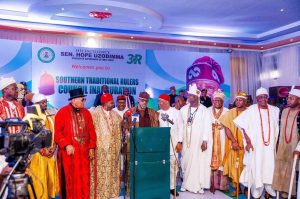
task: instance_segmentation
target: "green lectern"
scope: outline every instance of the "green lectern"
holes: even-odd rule
[[[135,128],[131,130],[130,139],[130,198],[133,199],[165,199],[170,198],[170,132],[170,128],[152,128]]]

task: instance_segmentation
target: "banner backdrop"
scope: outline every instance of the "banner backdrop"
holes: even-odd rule
[[[224,102],[226,106],[230,103],[230,54],[226,53],[205,53],[195,52],[161,51],[146,50],[146,61],[147,69],[145,70],[146,74],[146,89],[147,91],[153,99],[150,101],[150,105],[155,108],[157,108],[157,99],[161,93],[170,93],[169,88],[175,85],[177,93],[181,90],[186,90],[188,85],[192,83],[196,83],[199,89],[205,88],[208,90],[208,94],[212,95],[213,92],[219,88],[225,92],[226,97]]]
[[[105,84],[109,86],[110,92],[116,96],[123,93],[123,88],[128,87],[131,93],[137,101],[139,92],[145,90],[149,93],[151,97],[148,106],[157,109],[157,99],[160,94],[165,93],[169,93],[170,86],[175,86],[178,93],[181,89],[186,90],[186,86],[191,83],[196,83],[200,89],[207,88],[210,94],[220,87],[226,94],[225,105],[229,105],[230,97],[230,54],[226,53],[209,53],[189,52],[167,51],[116,49],[94,49],[69,46],[63,46],[5,40],[0,40],[0,52],[2,57],[0,61],[0,75],[6,77],[13,76],[18,82],[23,81],[27,82],[29,88],[35,93],[39,92],[45,94],[48,98],[49,103],[54,107],[59,108],[68,103],[69,96],[68,91],[73,88],[82,87],[87,97],[86,108],[92,107],[96,94],[101,93],[101,86]]]
[[[32,65],[31,64],[32,56],[31,51],[32,53],[32,43],[28,42],[24,42],[7,40],[0,40],[0,53],[1,57],[0,62],[0,76],[3,77],[9,77],[13,76],[16,80],[17,82],[26,81],[29,88],[31,87],[31,69]],[[0,91],[1,95],[3,94]]]
[[[48,96],[49,101],[57,107],[61,107],[68,103],[69,94],[69,90],[80,87],[82,88],[87,96],[86,106],[91,107],[97,94],[101,92],[101,85],[108,85],[110,93],[115,96],[122,94],[125,87],[128,87],[131,94],[136,98],[140,92],[145,89],[145,53],[141,50],[128,50],[106,49],[95,49],[66,46],[48,45],[34,43],[32,47],[32,70],[33,92],[38,92]]]

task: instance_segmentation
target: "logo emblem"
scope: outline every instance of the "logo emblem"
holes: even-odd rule
[[[46,63],[51,63],[55,58],[55,53],[51,48],[47,47],[45,47],[41,48],[38,52],[38,58],[41,62]]]
[[[201,72],[200,68],[199,67],[195,67],[191,69],[188,73],[188,78],[189,80],[193,78],[198,77],[198,76]]]

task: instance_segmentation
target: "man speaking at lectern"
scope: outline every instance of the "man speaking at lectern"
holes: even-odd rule
[[[124,119],[123,126],[124,132],[128,135],[131,127],[137,128],[140,127],[159,127],[159,113],[156,111],[152,109],[147,107],[148,102],[150,97],[148,93],[144,91],[139,94],[138,104],[137,107],[134,107],[130,109],[124,114]],[[127,137],[125,142],[124,145],[126,149],[126,160],[127,164],[126,169],[126,180],[125,178],[126,184],[126,195],[129,195],[129,189],[130,191],[129,182],[129,167],[130,153],[129,138],[130,137],[126,136]],[[139,117],[138,120],[137,120],[133,117]],[[131,114],[126,114],[129,112]]]
[[[147,107],[147,106],[149,99],[149,95],[148,93],[144,91],[139,94],[138,105],[137,107],[130,108],[132,115],[137,114],[139,115],[139,119],[137,123],[136,122],[135,127],[159,127],[159,116],[158,112],[152,109]],[[132,121],[130,117],[128,121],[130,124],[130,128],[132,125]]]

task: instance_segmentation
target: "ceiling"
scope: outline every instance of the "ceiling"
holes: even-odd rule
[[[9,29],[13,28],[34,31],[44,31],[56,33],[81,34],[89,32],[93,32],[106,37],[114,38],[129,39],[204,45],[239,46],[259,48],[263,46],[282,45],[288,43],[300,42],[300,0],[261,0],[257,1],[249,0],[140,0],[121,0],[117,1],[107,0],[7,0],[0,0],[0,25],[1,29]],[[101,20],[89,16],[90,11],[107,12],[111,12],[113,16]]]

